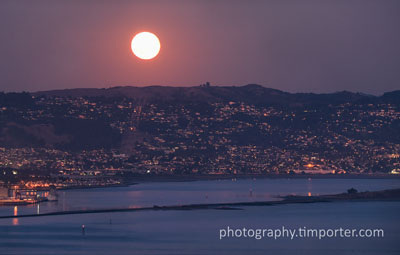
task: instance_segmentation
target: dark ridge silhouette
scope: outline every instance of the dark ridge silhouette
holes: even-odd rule
[[[374,103],[388,100],[394,103],[399,103],[400,91],[387,92],[382,96],[374,96],[361,93],[356,93],[345,91],[324,94],[308,93],[291,93],[254,84],[250,84],[243,86],[210,86],[178,87],[162,86],[132,87],[132,86],[104,88],[99,89],[93,88],[72,89],[43,91],[30,93],[35,96],[51,96],[74,97],[127,97],[138,101],[145,102],[173,101],[216,102],[239,101],[258,105],[282,105],[286,106],[307,105],[341,104],[347,102]]]

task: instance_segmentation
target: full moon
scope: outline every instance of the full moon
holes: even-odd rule
[[[160,42],[158,38],[155,34],[148,32],[142,32],[135,35],[132,40],[131,45],[132,52],[139,58],[144,60],[148,60],[152,59],[157,56],[159,52],[161,47]]]

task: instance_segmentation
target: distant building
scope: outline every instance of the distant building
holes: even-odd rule
[[[205,84],[201,84],[200,87],[204,87],[207,88],[211,86],[210,82],[206,82]]]

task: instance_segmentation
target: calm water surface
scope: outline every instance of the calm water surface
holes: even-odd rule
[[[0,219],[0,254],[400,254],[400,202],[341,202],[339,203],[297,204],[262,207],[245,207],[240,210],[147,211],[143,212],[108,213],[81,215],[70,215],[12,219]],[[391,179],[258,179],[254,180],[147,183],[120,188],[74,190],[62,191],[60,201],[53,203],[43,203],[38,206],[27,207],[19,206],[16,213],[14,207],[0,207],[0,214],[5,215],[88,208],[97,208],[160,205],[215,202],[270,200],[278,195],[293,194],[325,194],[342,192],[353,186],[360,191],[400,188],[400,181]],[[335,238],[319,240],[314,238],[302,239],[265,239],[257,240],[248,238],[219,240],[219,228],[233,227],[272,228],[295,228],[299,227],[316,228],[380,228],[385,230],[385,238]],[[81,227],[84,223],[86,231],[83,236]]]
[[[126,187],[82,189],[59,191],[59,201],[55,202],[47,202],[36,205],[24,206],[17,206],[17,212],[19,215],[24,214],[38,214],[46,212],[85,209],[89,209],[131,207],[138,207],[158,205],[173,205],[197,203],[209,203],[278,200],[277,196],[292,194],[302,195],[313,194],[311,195],[341,193],[352,187],[360,191],[370,191],[396,188],[400,188],[400,179],[241,179],[237,180],[221,180],[186,182],[155,182],[143,183]],[[13,205],[6,207],[0,207],[0,215],[14,215],[16,209]]]

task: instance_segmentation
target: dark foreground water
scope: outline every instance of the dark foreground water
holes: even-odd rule
[[[0,219],[0,254],[400,254],[400,202],[341,202],[337,203],[297,204],[261,207],[245,207],[240,210],[138,211],[137,212],[52,216],[12,219]],[[63,196],[58,203],[41,203],[39,210],[52,211],[76,208],[97,208],[207,202],[240,201],[249,201],[275,199],[277,194],[321,194],[341,192],[351,187],[361,190],[376,190],[400,187],[400,180],[378,179],[312,179],[265,179],[263,180],[209,181],[178,183],[150,183],[121,188],[64,191]],[[275,239],[233,238],[219,239],[219,229],[228,227],[235,228],[296,228],[300,227],[315,228],[378,228],[384,230],[384,238],[325,238],[321,240],[314,238],[281,238]],[[1,214],[5,215],[38,212],[38,207],[20,207],[0,207]],[[82,234],[82,225],[85,225],[85,235]]]

